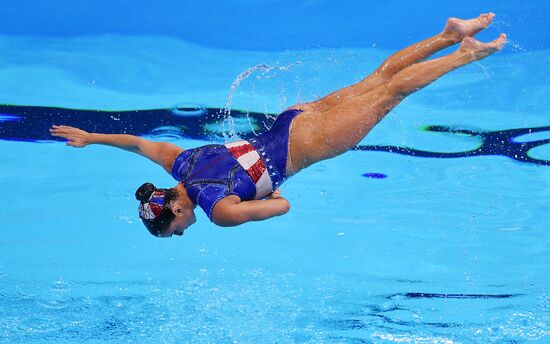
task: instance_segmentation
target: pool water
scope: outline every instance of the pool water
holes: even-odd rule
[[[514,343],[550,341],[550,109],[548,29],[542,24],[550,18],[547,2],[529,1],[522,5],[489,0],[483,9],[471,1],[424,10],[408,5],[310,1],[230,1],[216,6],[197,2],[131,5],[125,1],[45,5],[28,0],[10,8],[10,15],[0,27],[0,103],[14,106],[0,106],[0,187],[3,191],[0,223],[0,343],[26,343]],[[240,137],[262,130],[275,114],[298,102],[308,101],[363,78],[393,51],[437,32],[449,15],[469,17],[491,9],[499,14],[497,22],[479,37],[488,41],[503,31],[510,33],[511,42],[504,52],[451,73],[398,105],[355,150],[302,171],[283,185],[282,194],[291,202],[291,211],[285,216],[232,228],[217,228],[197,209],[198,221],[181,237],[160,240],[149,235],[139,220],[134,192],[145,180],[166,188],[176,183],[160,168],[138,156],[99,145],[77,150],[48,139],[45,130],[58,121],[71,121],[89,130],[127,127],[128,131],[189,148],[223,139],[221,116],[206,116],[230,104]],[[383,21],[378,13],[393,13]],[[306,12],[303,27],[297,24]],[[205,110],[190,114],[189,108]],[[411,28],[395,27],[400,22]]]

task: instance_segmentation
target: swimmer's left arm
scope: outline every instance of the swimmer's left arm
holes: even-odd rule
[[[172,144],[164,142],[155,142],[147,140],[137,136],[125,134],[110,134],[90,133],[80,129],[68,126],[59,126],[55,125],[49,130],[53,136],[62,137],[68,140],[67,145],[74,147],[84,147],[90,144],[99,144],[106,145],[122,149],[139,154],[160,165],[169,173],[176,158],[184,149]]]
[[[275,197],[268,199],[262,200],[240,201],[239,197],[232,195],[225,198],[218,202],[214,208],[212,219],[214,223],[220,226],[236,226],[251,221],[259,221],[285,214],[289,211],[290,205],[288,201],[277,193]]]

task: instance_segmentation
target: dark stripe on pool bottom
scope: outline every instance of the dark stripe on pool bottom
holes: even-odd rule
[[[404,294],[405,297],[410,298],[418,299],[423,298],[444,298],[465,299],[497,299],[510,298],[520,296],[520,294],[452,294],[430,293],[426,293],[413,292]]]
[[[66,141],[63,139],[51,136],[49,130],[52,125],[65,125],[77,127],[90,132],[113,133],[122,133],[140,136],[151,135],[158,137],[202,139],[211,140],[215,138],[209,128],[218,128],[226,115],[224,109],[214,108],[201,108],[200,116],[194,115],[190,116],[180,115],[187,112],[194,113],[198,111],[193,108],[161,109],[118,111],[108,111],[73,109],[49,107],[0,105],[0,140],[10,140],[35,142],[46,141]],[[258,130],[271,127],[275,114],[269,114],[232,110],[230,115],[237,119],[246,119],[243,126],[236,128],[243,138],[255,136],[251,129]]]
[[[216,132],[226,114],[225,108],[180,107],[168,109],[135,110],[123,111],[109,111],[70,109],[50,107],[26,106],[0,105],[0,140],[10,140],[35,142],[46,141],[65,141],[50,135],[49,129],[54,124],[62,124],[76,127],[89,131],[105,133],[122,133],[141,136],[146,135],[153,135],[157,138],[186,138],[217,141],[222,139],[221,132]],[[417,157],[434,158],[461,158],[494,155],[505,156],[519,162],[550,166],[550,160],[536,159],[528,155],[531,149],[550,143],[550,138],[517,143],[516,138],[525,135],[550,131],[550,126],[533,127],[491,131],[478,131],[442,126],[426,126],[425,131],[476,137],[479,141],[479,146],[471,150],[460,152],[433,152],[398,146],[360,145],[351,149],[358,151],[380,151]],[[236,119],[247,119],[236,129],[243,139],[255,136],[255,132],[270,128],[276,114],[231,110],[231,116]],[[363,173],[366,178],[380,179],[387,177],[383,173]]]
[[[417,157],[432,158],[463,158],[467,157],[497,155],[504,156],[520,162],[529,163],[545,166],[550,166],[550,160],[533,158],[529,155],[529,151],[534,148],[550,143],[550,138],[536,140],[524,142],[516,142],[516,138],[525,135],[550,131],[550,126],[532,127],[492,131],[475,131],[445,126],[427,126],[425,130],[431,132],[435,132],[475,137],[479,140],[479,146],[471,150],[460,152],[434,152],[405,147],[393,146],[369,145],[359,145],[352,149],[362,151],[380,151]]]

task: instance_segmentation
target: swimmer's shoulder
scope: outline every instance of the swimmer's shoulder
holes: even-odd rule
[[[184,149],[176,145],[168,143],[166,143],[166,145],[161,149],[163,150],[162,154],[164,158],[163,166],[168,173],[171,173],[178,157],[185,151]]]

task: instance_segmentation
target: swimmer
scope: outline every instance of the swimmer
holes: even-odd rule
[[[149,232],[158,237],[169,237],[183,234],[186,229],[196,221],[194,210],[198,204],[211,221],[220,226],[235,226],[250,221],[258,221],[285,214],[290,210],[290,203],[281,195],[279,188],[286,179],[313,164],[342,154],[359,143],[384,116],[407,96],[423,88],[445,74],[469,63],[480,60],[502,49],[506,41],[505,33],[489,44],[478,41],[471,37],[492,23],[494,14],[488,13],[469,20],[449,18],[442,32],[393,54],[370,75],[358,83],[336,91],[316,101],[295,105],[280,114],[270,130],[247,141],[243,140],[222,144],[213,144],[186,150],[170,143],[154,142],[132,135],[90,133],[70,126],[54,125],[50,130],[52,135],[68,139],[67,146],[82,147],[91,144],[101,144],[119,148],[142,155],[163,167],[178,183],[175,187],[166,189],[156,188],[152,183],[145,183],[135,192],[139,203],[139,215]],[[442,57],[425,61],[432,54],[457,43],[461,43],[457,51]]]

